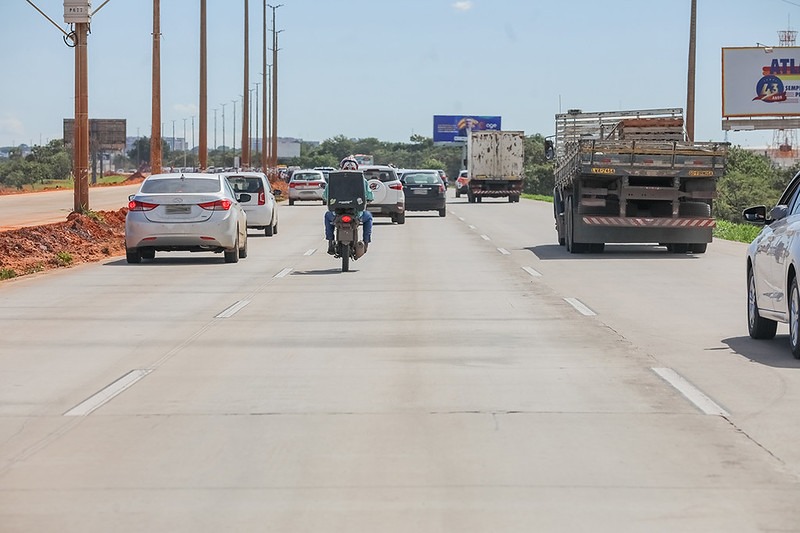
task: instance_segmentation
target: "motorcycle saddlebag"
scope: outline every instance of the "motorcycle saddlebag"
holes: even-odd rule
[[[339,171],[330,173],[327,186],[328,208],[331,211],[352,209],[356,211],[364,211],[366,204],[364,185],[364,179],[362,171]]]

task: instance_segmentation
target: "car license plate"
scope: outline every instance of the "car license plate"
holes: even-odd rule
[[[191,206],[185,205],[171,205],[169,204],[165,206],[166,210],[166,214],[189,214],[191,211]]]
[[[368,206],[367,209],[370,212],[375,212],[379,213],[381,212],[381,208],[379,207],[374,207]]]
[[[427,194],[427,189],[415,189],[414,192],[414,194],[419,195],[423,195]]]

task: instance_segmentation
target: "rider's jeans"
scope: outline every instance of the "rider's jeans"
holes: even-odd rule
[[[369,243],[371,242],[371,237],[373,221],[373,215],[368,211],[363,211],[360,219],[363,227],[363,238],[364,242]],[[335,213],[331,211],[326,211],[324,216],[326,240],[330,241],[334,239],[334,225]]]

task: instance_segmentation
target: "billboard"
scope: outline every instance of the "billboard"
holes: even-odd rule
[[[434,115],[433,130],[433,139],[434,143],[462,143],[467,141],[467,129],[480,130],[501,130],[501,117],[497,116]]]
[[[90,119],[89,124],[90,144],[100,150],[124,150],[126,146],[126,119]],[[74,132],[74,119],[65,119],[63,121],[63,132],[65,144],[72,144]]]
[[[753,117],[766,116],[775,117],[800,116],[800,47],[743,47],[739,48],[722,48],[722,117]]]

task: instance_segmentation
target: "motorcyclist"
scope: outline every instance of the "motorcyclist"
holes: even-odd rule
[[[335,213],[329,210],[325,212],[324,218],[325,232],[325,236],[328,242],[328,248],[327,253],[331,255],[335,255],[334,226]],[[356,213],[361,222],[363,227],[363,235],[364,251],[366,252],[371,239],[373,220],[372,214],[369,211],[365,210]],[[358,170],[358,163],[353,155],[343,158],[340,164],[340,170]],[[364,196],[368,204],[375,197],[369,187],[367,180],[364,178]],[[323,200],[327,201],[327,187],[323,193]]]

